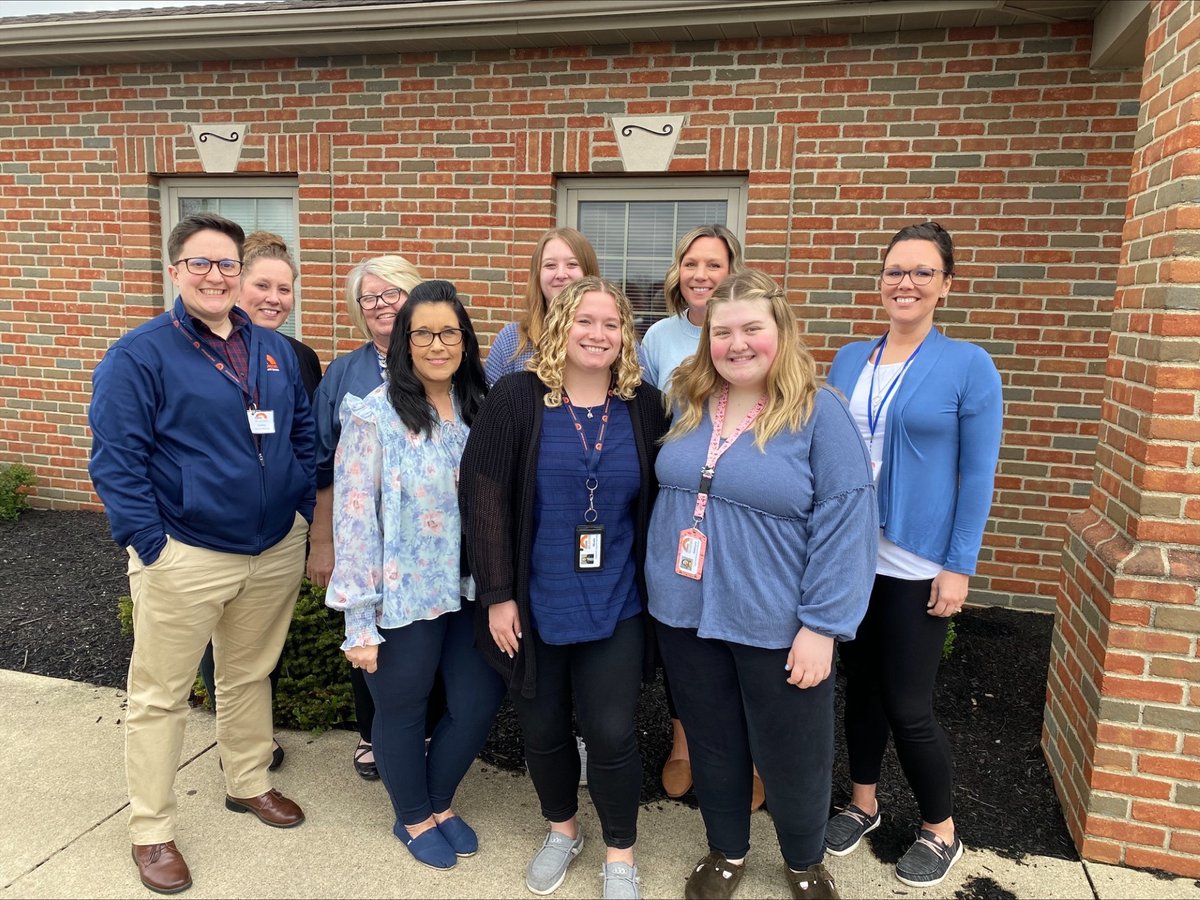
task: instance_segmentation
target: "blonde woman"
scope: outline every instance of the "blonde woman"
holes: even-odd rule
[[[695,789],[705,824],[709,851],[689,875],[686,898],[730,898],[741,879],[749,849],[753,760],[761,774],[793,897],[837,897],[831,877],[821,864],[831,787],[833,744],[833,655],[835,641],[851,639],[866,609],[873,573],[878,518],[868,458],[846,406],[831,390],[818,387],[813,360],[799,338],[793,314],[781,288],[762,272],[747,270],[724,281],[708,303],[697,354],[677,370],[669,395],[676,417],[656,462],[659,491],[649,533],[646,573],[650,610],[682,723],[689,736]]]
[[[482,613],[477,623],[477,644],[505,679],[524,734],[526,761],[550,832],[525,871],[531,892],[549,895],[562,883],[585,838],[577,820],[580,762],[572,735],[572,711],[588,747],[588,788],[599,818],[607,851],[603,871],[603,897],[639,897],[634,853],[642,768],[634,723],[640,683],[653,668],[642,574],[650,506],[656,490],[653,471],[657,442],[667,428],[659,392],[641,381],[631,305],[619,288],[597,277],[586,277],[565,288],[551,308],[529,371],[505,377],[493,388],[475,420],[463,457],[460,494],[468,555]]]
[[[334,567],[333,518],[334,458],[341,432],[340,409],[345,396],[365,397],[384,382],[387,348],[397,316],[413,288],[424,280],[416,268],[401,255],[384,255],[368,259],[352,269],[348,275],[345,295],[346,311],[351,321],[367,340],[361,347],[331,362],[312,402],[317,429],[317,503],[310,535],[310,549],[307,564],[307,576],[318,586],[327,586]],[[374,704],[361,669],[352,669],[350,673],[360,740],[354,752],[353,763],[356,773],[365,780],[379,780],[371,741],[374,713]]]
[[[586,237],[573,227],[559,227],[547,231],[540,239],[530,259],[529,275],[525,290],[525,311],[518,321],[505,326],[494,339],[486,361],[485,372],[489,385],[493,385],[504,375],[524,371],[545,329],[550,305],[566,286],[584,277],[599,275],[599,267],[595,251]]]

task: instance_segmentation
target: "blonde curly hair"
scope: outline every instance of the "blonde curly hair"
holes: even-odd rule
[[[705,321],[696,353],[677,368],[671,381],[666,400],[668,408],[677,410],[672,426],[662,442],[678,439],[698,427],[709,400],[727,384],[717,371],[712,359],[709,334],[714,312],[727,303],[763,301],[771,312],[778,331],[778,349],[767,375],[767,402],[754,427],[756,445],[761,451],[770,439],[785,429],[797,431],[811,415],[819,385],[814,360],[801,339],[796,319],[783,290],[771,277],[756,269],[745,269],[730,276],[717,287],[707,304]]]
[[[535,373],[549,391],[544,399],[547,407],[561,407],[568,336],[583,296],[590,292],[598,292],[612,297],[616,305],[621,325],[621,351],[612,368],[615,395],[625,400],[631,400],[642,380],[632,306],[623,291],[613,283],[597,276],[587,276],[567,285],[552,304],[547,317],[542,338],[527,368]]]

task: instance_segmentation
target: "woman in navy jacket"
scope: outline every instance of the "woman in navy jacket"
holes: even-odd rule
[[[920,806],[922,821],[916,841],[896,865],[896,876],[907,885],[925,887],[939,884],[963,852],[952,818],[953,763],[949,742],[933,715],[933,689],[949,620],[965,603],[990,508],[1002,426],[1001,381],[992,360],[981,347],[944,337],[933,325],[935,310],[950,292],[954,268],[952,239],[938,224],[929,222],[900,229],[886,249],[880,285],[881,299],[889,320],[887,333],[875,340],[843,346],[834,359],[828,381],[843,392],[869,451],[877,487],[881,531],[874,591],[855,640],[840,646],[847,679],[845,727],[852,787],[851,802],[828,821],[826,847],[834,855],[848,855],[880,821],[875,793],[888,734],[892,735],[902,768]]]

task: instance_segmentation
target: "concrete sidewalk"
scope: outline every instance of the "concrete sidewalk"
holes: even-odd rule
[[[304,807],[309,820],[296,830],[270,830],[251,816],[230,814],[223,806],[224,785],[217,767],[213,716],[203,711],[192,711],[176,789],[179,797],[178,841],[195,878],[187,898],[300,897],[529,898],[522,871],[545,833],[532,786],[525,775],[505,772],[477,763],[465,780],[454,807],[480,834],[481,852],[445,873],[417,865],[391,834],[392,814],[382,785],[359,780],[349,763],[357,735],[343,731],[282,734],[288,756],[274,784]],[[7,897],[156,897],[140,885],[129,852],[123,756],[123,691],[0,670],[0,801],[6,809],[0,824],[0,895]],[[1123,868],[1037,857],[1016,861],[969,849],[943,885],[923,891],[905,887],[865,848],[847,858],[827,858],[843,897],[1200,898],[1197,883],[1189,879],[1165,879]],[[685,876],[706,850],[699,812],[670,801],[645,806],[639,819],[638,857],[645,898],[681,898]],[[753,851],[738,898],[788,898],[769,814],[754,815]],[[555,897],[598,897],[604,852],[595,815],[586,799],[580,806],[586,847]]]

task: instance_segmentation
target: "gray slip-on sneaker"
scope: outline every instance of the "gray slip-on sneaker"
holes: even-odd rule
[[[526,871],[526,885],[533,894],[544,895],[550,894],[562,884],[569,866],[578,855],[583,845],[584,837],[581,827],[574,840],[559,832],[550,831],[542,846],[527,866]]]
[[[621,862],[605,863],[601,871],[603,900],[642,900],[639,887],[640,883],[636,865],[631,865]]]

